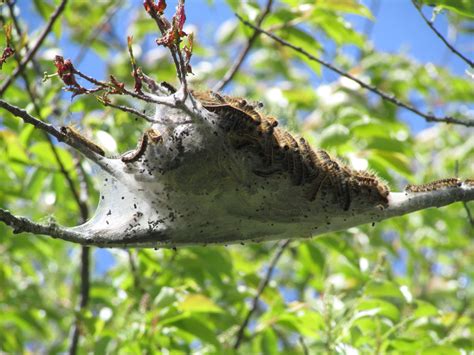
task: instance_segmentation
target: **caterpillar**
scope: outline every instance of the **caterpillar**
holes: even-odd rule
[[[288,151],[288,166],[290,174],[291,175],[293,184],[297,186],[301,185],[303,181],[303,163],[302,158],[299,151],[299,146],[297,142],[293,136],[289,132],[285,131],[284,135],[286,140],[287,139],[290,145],[290,149]]]
[[[105,156],[105,153],[103,149],[99,146],[90,140],[85,137],[81,134],[75,129],[71,126],[64,126],[60,128],[61,132],[76,141],[85,146],[89,149],[102,156]]]
[[[149,137],[147,133],[146,133],[141,136],[141,137],[136,149],[132,152],[126,153],[121,158],[122,162],[127,163],[125,164],[136,162],[145,152],[148,145],[148,139]]]
[[[218,115],[221,126],[228,134],[234,148],[239,149],[247,147],[263,158],[262,163],[267,166],[273,166],[274,170],[265,171],[266,175],[282,170],[287,171],[293,185],[300,186],[310,184],[309,199],[314,200],[324,184],[328,184],[334,192],[335,197],[343,210],[349,210],[352,200],[352,194],[362,193],[370,196],[372,200],[388,203],[389,188],[375,176],[369,173],[355,172],[348,167],[334,159],[324,150],[313,150],[304,138],[297,139],[288,132],[277,127],[279,122],[273,117],[264,115],[258,111],[259,106],[249,103],[246,99],[229,97],[211,91],[203,92],[193,91],[192,95],[199,100],[204,108]],[[253,172],[261,172],[258,168]]]
[[[417,185],[410,185],[410,184],[405,187],[405,191],[408,192],[425,192],[437,190],[445,188],[457,187],[461,186],[462,183],[460,179],[454,178],[446,178],[448,179],[443,179],[434,181],[429,183]]]
[[[474,179],[467,179],[462,182],[466,185],[470,186],[474,186]]]
[[[346,176],[345,171],[339,164],[336,160],[332,159],[330,155],[325,151],[321,149],[318,149],[315,154],[317,158],[319,165],[325,174],[327,174],[332,186],[336,189],[336,195],[339,200],[341,207],[346,211],[349,209],[351,201],[350,191],[349,190],[348,179]]]
[[[125,163],[132,163],[138,161],[145,152],[147,148],[149,143],[155,144],[159,142],[162,142],[163,138],[159,131],[154,129],[150,128],[141,136],[140,140],[137,145],[137,147],[134,151],[124,154],[120,159]]]
[[[152,143],[156,143],[155,144],[163,141],[163,138],[160,132],[154,129],[150,128],[151,129],[147,130],[146,134]]]

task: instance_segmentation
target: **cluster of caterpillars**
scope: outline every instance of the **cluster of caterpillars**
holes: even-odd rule
[[[389,188],[373,174],[366,171],[355,171],[333,158],[325,151],[321,149],[313,150],[304,138],[297,139],[287,131],[278,127],[278,122],[274,117],[265,115],[259,111],[261,104],[253,104],[244,99],[231,97],[208,91],[209,92],[192,92],[193,96],[200,102],[205,109],[216,114],[220,119],[219,123],[228,135],[233,146],[238,149],[245,147],[255,150],[262,157],[264,170],[254,171],[257,175],[268,175],[282,171],[286,171],[289,175],[292,183],[297,186],[308,185],[307,197],[311,201],[316,199],[319,192],[325,188],[333,193],[343,210],[348,211],[354,196],[359,196],[384,207],[388,205]]]

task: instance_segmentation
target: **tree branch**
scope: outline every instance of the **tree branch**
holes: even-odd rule
[[[32,60],[34,56],[41,46],[43,42],[48,35],[51,31],[54,24],[64,10],[68,0],[62,0],[61,2],[50,17],[46,25],[35,44],[25,56],[18,67],[15,70],[3,83],[0,87],[0,97],[3,97],[4,93],[17,76],[25,69],[27,64]]]
[[[446,38],[435,28],[433,22],[427,19],[422,10],[422,6],[415,1],[417,0],[412,0],[412,2],[414,6],[425,22],[440,40],[456,55],[472,68],[474,68],[474,62],[465,56],[457,50],[454,46],[450,44]]]
[[[449,116],[440,117],[430,114],[421,112],[421,111],[410,105],[397,99],[393,94],[389,94],[382,91],[374,86],[367,83],[336,67],[330,63],[311,54],[302,48],[294,45],[276,35],[254,25],[236,14],[239,20],[247,26],[266,35],[282,45],[292,49],[308,58],[309,60],[314,61],[324,66],[340,75],[352,80],[357,83],[362,87],[381,97],[381,98],[398,106],[406,109],[424,118],[429,122],[440,122],[463,125],[463,126],[474,127],[474,120],[463,120]]]
[[[240,68],[258,36],[259,36],[260,32],[255,29],[253,33],[249,38],[245,46],[241,51],[236,60],[232,66],[225,74],[221,81],[218,82],[213,88],[214,91],[222,91],[232,80]],[[272,5],[273,0],[267,0],[265,7],[258,19],[255,26],[260,27],[264,20],[266,16],[270,13]]]
[[[291,240],[286,240],[279,242],[277,250],[274,255],[268,267],[265,277],[261,280],[257,290],[257,292],[252,301],[252,305],[242,323],[239,328],[233,348],[237,350],[240,346],[244,336],[244,332],[249,322],[251,317],[257,308],[260,297],[270,281],[272,277],[275,267],[283,253],[288,246]]]
[[[80,151],[99,165],[107,175],[101,183],[101,199],[94,217],[85,224],[72,228],[61,228],[55,225],[38,225],[30,221],[20,224],[9,215],[7,221],[18,231],[37,232],[87,245],[129,247],[170,247],[212,243],[225,244],[255,241],[279,240],[313,236],[375,222],[415,211],[474,199],[474,184],[472,180],[447,179],[430,184],[411,187],[404,193],[389,193],[374,177],[353,171],[347,166],[344,171],[322,150],[313,151],[302,138],[298,150],[293,151],[293,163],[301,166],[292,172],[304,174],[301,158],[308,169],[322,169],[326,167],[333,169],[321,175],[330,179],[309,180],[304,183],[296,183],[285,162],[288,152],[280,138],[271,136],[282,148],[272,148],[273,163],[270,168],[255,146],[234,146],[230,139],[261,140],[262,150],[268,147],[266,135],[259,135],[255,127],[256,136],[249,136],[249,131],[228,133],[225,128],[231,120],[227,115],[214,115],[192,100],[184,102],[189,111],[159,105],[155,116],[167,120],[162,123],[155,123],[150,131],[160,135],[160,140],[148,140],[148,144],[141,147],[140,155],[132,161],[105,158],[72,137],[33,117],[25,111],[0,100],[0,105],[27,122],[46,131]],[[314,165],[307,159],[323,159],[326,165]],[[263,116],[260,124],[271,122]],[[384,193],[382,200],[375,198],[379,193]],[[382,189],[375,193],[373,185]],[[205,206],[205,208],[193,208],[189,206]],[[282,129],[273,132],[282,135]],[[314,158],[305,156],[313,153]]]
[[[107,225],[101,213],[96,213],[95,218],[100,221],[100,225],[94,224],[94,219],[81,226],[72,228],[62,227],[54,223],[42,224],[34,222],[24,217],[15,216],[6,210],[0,208],[0,220],[12,227],[15,233],[26,232],[45,235],[88,246],[129,248],[136,247],[157,247],[172,248],[176,246],[239,243],[243,241],[262,242],[279,239],[292,239],[305,238],[343,230],[364,224],[377,222],[390,218],[434,207],[438,208],[457,202],[466,202],[474,200],[474,185],[463,184],[462,186],[445,189],[416,193],[390,193],[389,198],[389,206],[384,209],[376,207],[365,211],[335,214],[330,218],[326,219],[324,223],[318,222],[318,216],[302,216],[302,218],[293,218],[294,222],[284,222],[277,231],[266,223],[263,225],[259,223],[251,222],[249,228],[254,229],[254,236],[248,237],[235,235],[236,231],[234,224],[230,224],[223,234],[209,231],[209,235],[204,238],[202,233],[196,233],[194,226],[190,223],[191,229],[181,226],[177,227],[169,226],[159,230],[151,230],[149,226],[142,229],[136,229],[133,234],[124,232],[124,226]],[[119,216],[127,226],[128,220],[126,214]],[[216,230],[216,225],[210,225],[211,230]],[[287,196],[286,201],[290,201],[295,198]],[[223,227],[218,225],[217,229],[221,231]],[[112,211],[107,206],[104,211]],[[277,225],[276,220],[272,225]],[[139,206],[137,201],[134,205]]]
[[[59,226],[54,222],[43,224],[36,223],[24,217],[15,216],[8,211],[0,208],[0,220],[11,227],[13,229],[13,233],[17,234],[18,233],[27,232],[39,235],[45,235],[72,242],[82,244],[87,244],[88,242],[86,237],[82,234],[70,231],[65,228]]]

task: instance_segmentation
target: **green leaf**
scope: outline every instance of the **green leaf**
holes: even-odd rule
[[[358,15],[373,19],[373,17],[369,9],[356,0],[322,0],[317,2],[317,7],[335,11],[339,11]]]
[[[275,333],[272,328],[267,328],[263,333],[261,337],[261,347],[263,354],[279,354],[278,347],[278,339]]]
[[[390,281],[386,280],[376,280],[378,281],[372,280],[374,281],[369,281],[367,285],[366,284],[365,294],[372,297],[378,298],[382,297],[386,297],[400,300],[404,300],[403,294],[401,292],[398,286],[394,283]]]
[[[416,303],[416,308],[414,312],[413,311],[413,316],[417,318],[424,317],[436,316],[440,313],[439,312],[437,308],[431,304],[425,301],[420,300],[416,300],[415,305]]]
[[[350,132],[348,128],[342,125],[338,124],[333,124],[323,130],[320,135],[320,145],[323,147],[331,147],[344,144],[349,140],[349,134]]]
[[[159,293],[155,298],[153,302],[153,304],[156,308],[160,309],[168,307],[170,305],[177,300],[176,294],[176,290],[175,289],[170,287],[165,286],[163,287],[162,287]]]
[[[224,311],[219,307],[211,300],[207,297],[201,294],[190,294],[192,295],[187,295],[185,299],[179,304],[179,308],[183,311],[195,312],[214,313],[220,313]]]
[[[312,36],[303,30],[293,27],[289,27],[282,30],[279,34],[286,40],[294,45],[308,50],[312,55],[317,56],[319,51],[321,48],[321,44]],[[291,50],[290,55],[297,57],[310,67],[316,74],[321,75],[321,65],[314,61],[309,59],[305,56],[301,54]]]
[[[395,322],[397,322],[400,318],[400,312],[398,308],[394,305],[388,302],[381,299],[365,299],[367,300],[362,300],[357,308],[358,311],[365,312],[369,311],[375,313],[369,313],[365,316],[378,315],[383,316],[388,318]],[[360,315],[365,313],[359,313],[359,317],[357,313],[356,314],[356,319],[358,316],[360,319]]]
[[[220,348],[220,344],[217,338],[217,333],[209,327],[209,323],[207,323],[196,318],[187,318],[174,323],[175,326],[193,335],[207,343],[214,345],[216,348]]]
[[[48,175],[49,174],[45,171],[40,169],[36,169],[32,175],[27,183],[27,184],[26,188],[24,192],[25,194],[29,199],[37,201],[38,198],[42,192],[45,180]]]
[[[460,350],[453,346],[449,345],[436,345],[424,349],[419,353],[422,355],[436,355],[441,354],[452,355],[456,355],[461,354]]]

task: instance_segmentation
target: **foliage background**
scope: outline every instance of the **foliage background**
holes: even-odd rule
[[[268,286],[264,289],[239,351],[243,353],[357,353],[455,353],[474,351],[473,281],[474,233],[462,203],[328,235],[312,240],[293,241],[283,254]],[[14,235],[6,226],[0,223],[0,350],[8,352],[33,351],[64,351],[69,347],[70,330],[76,316],[80,318],[80,352],[190,352],[216,353],[230,350],[275,248],[274,244],[200,247],[171,250],[94,251],[89,305],[75,312],[79,296],[79,246],[39,236]],[[417,183],[454,175],[472,178],[474,143],[473,129],[443,124],[431,125],[369,94],[266,38],[258,38],[246,63],[225,92],[264,102],[267,111],[279,117],[280,123],[359,168],[369,167],[389,182],[394,191],[408,183]],[[36,58],[37,66],[26,70],[43,117],[57,125],[74,123],[113,154],[131,149],[146,124],[128,115],[102,107],[93,97],[71,97],[56,78],[42,83],[43,71],[53,73],[52,57],[61,52],[83,71],[101,79],[111,73],[132,84],[125,36],[134,35],[135,56],[144,71],[160,80],[175,81],[175,74],[166,51],[153,45],[158,31],[138,2],[105,1],[71,1]],[[306,2],[295,0],[276,1],[263,26],[379,87],[427,111],[473,116],[474,86],[464,64],[452,55],[433,57],[425,52],[413,58],[407,48],[397,53],[380,51],[372,46],[370,21],[376,21],[387,1],[374,1],[369,9],[355,0]],[[80,223],[78,208],[43,135],[2,111],[0,115],[0,206],[40,221],[52,215],[61,224],[72,225]],[[220,80],[251,33],[236,22],[231,10],[255,21],[263,2],[188,1],[188,30],[196,32],[198,44],[192,62],[195,75],[190,78],[195,88],[205,88]],[[446,9],[437,19],[442,31],[458,35],[461,50],[472,55],[472,43],[465,39],[472,35],[474,11],[466,1],[428,1],[444,5]],[[17,14],[27,36],[13,38],[21,55],[26,41],[31,43],[59,1],[17,1]],[[33,106],[20,78],[3,95],[10,103],[33,110]],[[60,144],[56,149],[77,186],[81,182],[74,163],[80,158]],[[91,165],[81,162],[87,174],[88,204],[92,212],[98,199]],[[0,79],[4,79],[17,65],[12,59],[1,68]],[[0,6],[3,23],[11,22],[5,3]],[[426,25],[421,21],[405,25],[426,32]],[[416,8],[404,2],[412,17]],[[428,41],[440,41],[428,31]],[[403,27],[403,17],[394,22]],[[169,1],[171,15],[175,4]]]

